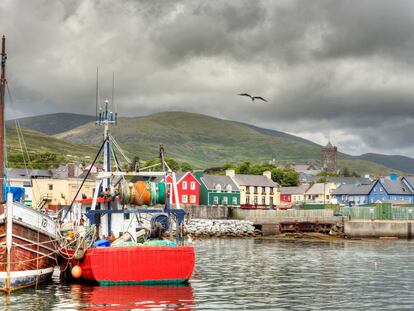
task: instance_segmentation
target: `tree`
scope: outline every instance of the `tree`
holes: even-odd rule
[[[182,172],[192,172],[193,170],[191,166],[188,162],[182,162],[180,166]]]
[[[352,172],[352,177],[361,177],[360,174],[359,174],[355,171]]]
[[[250,174],[250,168],[251,170],[250,164],[251,166],[250,161],[245,161],[236,168],[236,172],[239,174]]]
[[[351,175],[351,174],[348,168],[346,167],[344,167],[341,172],[341,175],[344,177],[350,177]]]
[[[289,170],[283,173],[282,186],[286,187],[289,186],[298,186],[300,182],[299,174],[295,171],[293,170]]]
[[[271,176],[273,181],[276,182],[281,185],[284,175],[283,171],[279,168],[273,168],[271,171]]]
[[[154,158],[145,162],[145,167],[148,167],[156,164],[160,164],[151,168],[152,171],[162,171],[162,167],[161,162],[159,158]],[[165,161],[171,170],[175,172],[180,170],[180,166],[178,162],[171,158],[165,158]]]

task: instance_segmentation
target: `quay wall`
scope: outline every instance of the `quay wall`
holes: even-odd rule
[[[353,220],[345,223],[345,234],[351,237],[387,237],[412,238],[414,229],[414,220]]]
[[[230,214],[230,207],[226,206],[207,206],[203,205],[199,206],[193,205],[189,205],[191,206],[185,206],[184,209],[187,214],[187,217],[191,219],[229,219]]]
[[[330,209],[310,210],[253,210],[233,209],[231,217],[234,219],[251,221],[256,227],[260,228],[264,235],[280,234],[280,223],[287,222],[299,222],[322,223],[328,223],[335,224],[344,222],[345,218],[341,216],[334,216],[334,210]]]

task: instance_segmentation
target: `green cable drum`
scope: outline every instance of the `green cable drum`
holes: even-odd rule
[[[156,184],[157,189],[156,193],[157,193],[156,199],[156,203],[160,204],[164,204],[165,203],[166,195],[166,185],[164,182],[160,182]]]

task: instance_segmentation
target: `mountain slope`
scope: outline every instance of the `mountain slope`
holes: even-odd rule
[[[371,153],[365,153],[357,158],[377,163],[388,167],[396,170],[403,171],[409,173],[414,173],[414,159],[409,157],[397,155],[387,155]]]
[[[97,153],[97,147],[78,144],[58,139],[42,133],[26,129],[22,129],[23,137],[29,153],[51,152],[65,156],[67,158],[75,158],[81,160],[86,158],[84,157],[91,157]],[[6,140],[7,150],[9,154],[21,154],[22,150],[17,133],[16,128],[8,126],[10,127],[6,127]]]
[[[180,161],[186,161],[198,168],[220,165],[230,162],[238,162],[249,160],[254,163],[269,161],[274,158],[280,163],[302,162],[320,160],[320,146],[304,139],[280,132],[258,128],[247,124],[215,118],[199,114],[180,112],[164,112],[143,117],[125,118],[120,118],[118,125],[112,128],[112,134],[124,149],[128,151],[131,156],[136,155],[143,159],[148,159],[157,156],[159,144],[164,144],[168,156],[172,157]],[[68,140],[77,143],[92,145],[98,145],[102,138],[102,128],[98,128],[91,122],[66,132],[55,135],[56,138]],[[339,166],[346,166],[352,170],[357,170],[361,173],[370,173],[379,174],[385,173],[389,170],[382,165],[362,160],[343,154],[338,154],[338,160]]]
[[[95,120],[95,117],[86,115],[67,113],[56,113],[54,114],[50,114],[32,117],[29,117],[18,119],[21,127],[24,128],[29,129],[51,135],[71,130],[82,125]],[[15,123],[14,120],[7,120],[5,125],[13,127]]]

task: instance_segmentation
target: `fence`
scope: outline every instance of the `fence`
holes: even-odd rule
[[[371,219],[390,220],[414,220],[414,207],[410,206],[394,207],[388,203],[385,203],[368,206],[364,206],[345,208],[341,209],[343,216],[348,216],[352,219],[362,219],[367,220]]]

